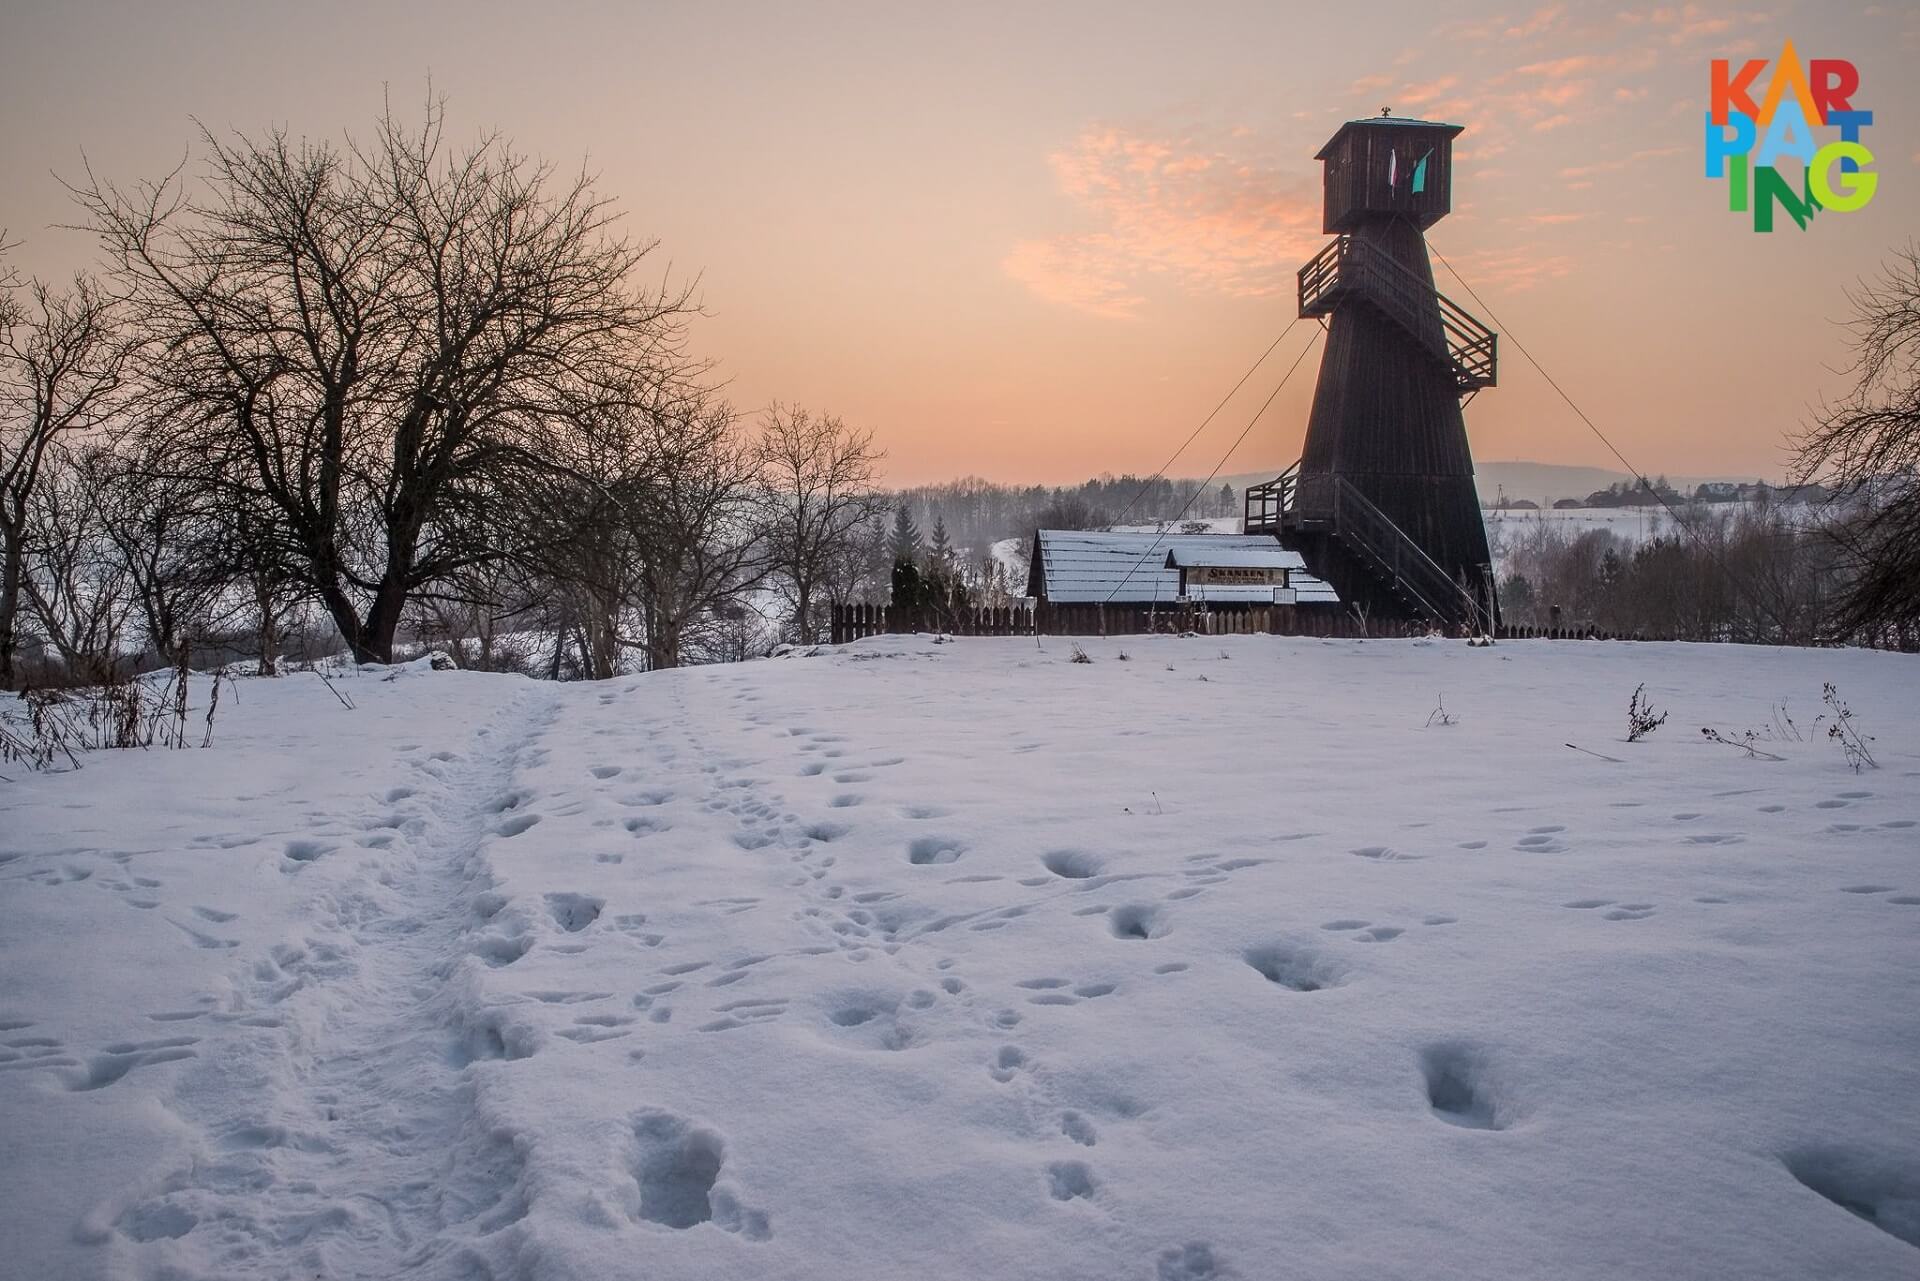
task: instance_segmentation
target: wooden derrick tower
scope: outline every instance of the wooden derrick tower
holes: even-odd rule
[[[1327,336],[1301,460],[1276,481],[1247,490],[1246,532],[1271,532],[1304,556],[1313,574],[1332,583],[1344,599],[1379,616],[1423,618],[1448,630],[1487,630],[1497,621],[1488,548],[1462,412],[1462,400],[1495,383],[1497,335],[1436,290],[1423,232],[1450,210],[1451,143],[1461,126],[1384,116],[1345,123],[1315,157],[1324,163],[1324,231],[1337,237],[1299,271],[1299,314],[1326,321]]]

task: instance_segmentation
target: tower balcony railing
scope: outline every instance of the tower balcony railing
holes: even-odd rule
[[[1339,236],[1304,266],[1298,274],[1299,314],[1303,317],[1326,316],[1349,297],[1371,304],[1451,369],[1458,391],[1464,395],[1495,385],[1497,373],[1497,334],[1401,263],[1349,236]],[[1439,327],[1434,326],[1432,303],[1438,303]]]
[[[1244,508],[1242,533],[1279,535],[1283,526],[1283,521],[1293,506],[1293,491],[1300,465],[1296,462],[1274,480],[1265,484],[1247,486],[1244,492]]]

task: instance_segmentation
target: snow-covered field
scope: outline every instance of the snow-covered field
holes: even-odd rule
[[[1594,530],[1606,530],[1632,546],[1675,531],[1674,522],[1664,509],[1656,506],[1637,507],[1548,509],[1536,511],[1514,510],[1487,510],[1483,513],[1490,543],[1499,548],[1537,528],[1544,527],[1572,537]],[[1741,505],[1727,503],[1721,510],[1730,511]]]
[[[1890,654],[1595,643],[1332,642],[1256,638],[1087,640],[1080,665],[1065,641],[876,639],[810,656],[566,686],[413,667],[349,679],[350,711],[311,675],[242,683],[211,750],[92,757],[84,770],[0,786],[0,1275],[24,1278],[1228,1278],[1914,1278],[1920,1259],[1920,663]],[[1882,767],[1855,775],[1813,722],[1826,679],[1852,704]],[[1699,727],[1764,727],[1783,700],[1806,740],[1762,742],[1778,763],[1703,741]],[[1673,719],[1643,743],[1623,743],[1626,699],[1640,681]]]

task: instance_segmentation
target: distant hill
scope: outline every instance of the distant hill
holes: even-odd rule
[[[1508,498],[1528,498],[1546,503],[1562,498],[1580,498],[1616,483],[1633,479],[1627,472],[1594,467],[1516,461],[1483,461],[1476,464],[1476,486],[1483,502],[1491,502],[1503,489]]]
[[[1478,461],[1476,471],[1476,485],[1483,502],[1491,502],[1502,489],[1509,499],[1525,498],[1547,503],[1560,498],[1580,498],[1618,482],[1633,479],[1627,472],[1596,467],[1513,461]],[[1727,480],[1752,481],[1763,477],[1726,475],[1698,476],[1668,475],[1671,483],[1685,492],[1704,481]],[[1269,482],[1277,473],[1277,469],[1219,478],[1240,491],[1248,485]]]

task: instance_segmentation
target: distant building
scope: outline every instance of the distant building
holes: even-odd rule
[[[1285,562],[1287,586],[1293,588],[1298,606],[1339,606],[1339,598],[1331,586],[1308,573],[1302,555],[1280,547],[1272,536],[1135,532],[1117,533],[1042,529],[1035,532],[1027,594],[1035,599],[1057,603],[1165,604],[1171,607],[1179,602],[1181,570],[1168,564],[1170,559],[1185,561],[1230,561],[1234,552],[1260,552],[1263,562],[1277,555]],[[1216,608],[1271,604],[1275,600],[1273,587],[1207,585],[1190,587],[1191,600]]]

